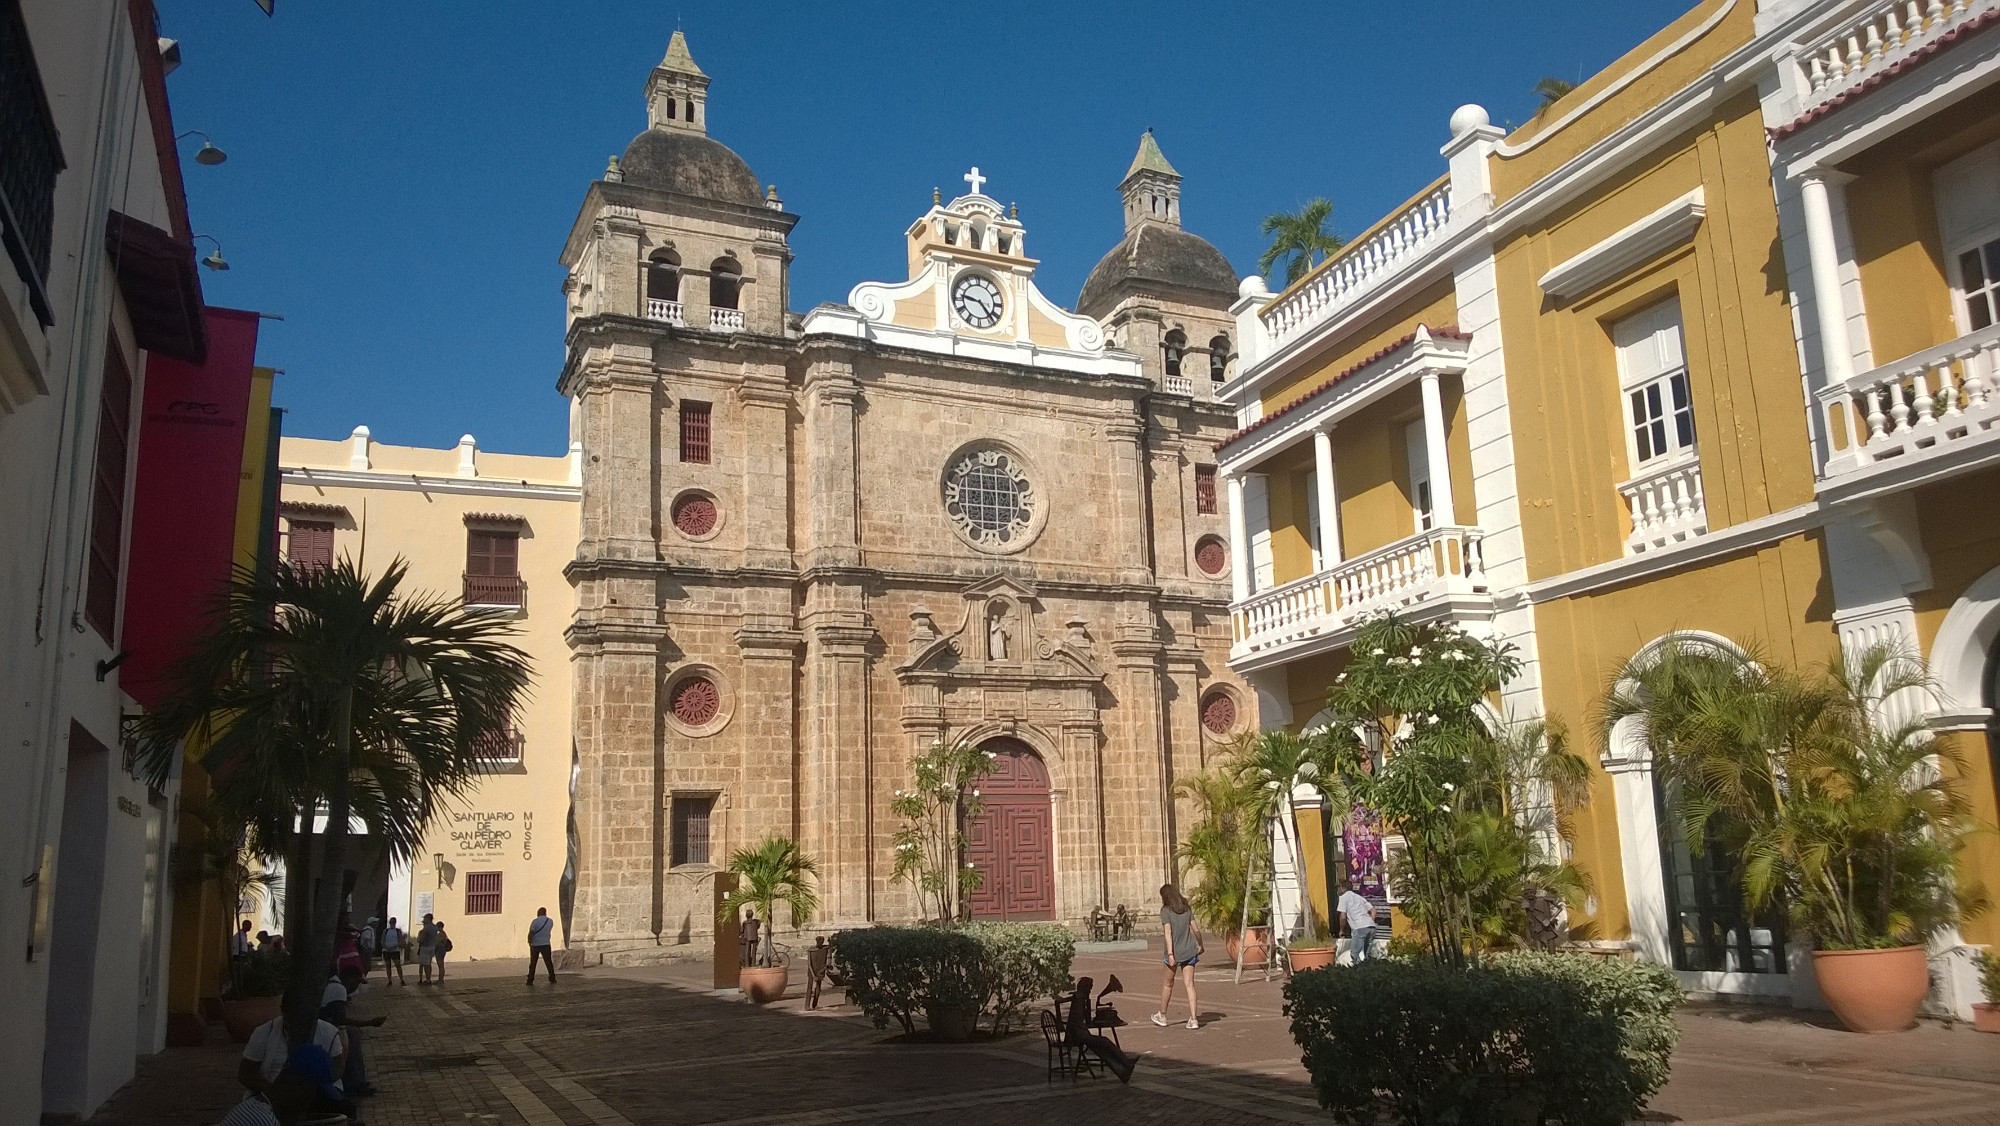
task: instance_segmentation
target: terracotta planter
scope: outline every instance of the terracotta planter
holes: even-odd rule
[[[1291,970],[1295,973],[1307,970],[1327,968],[1335,963],[1336,950],[1331,946],[1322,948],[1289,949],[1288,954]]]
[[[282,1007],[282,996],[225,999],[219,1002],[220,1017],[231,1039],[237,1043],[247,1043],[257,1027],[280,1015]]]
[[[2000,1034],[2000,1003],[1982,1003],[1973,1003],[1975,1029],[1980,1032]]]
[[[739,972],[739,986],[744,995],[754,1002],[760,1004],[770,1003],[785,998],[788,986],[788,967],[781,965],[772,967],[742,967]]]
[[[949,1043],[962,1043],[969,1040],[973,1021],[964,1006],[953,1004],[943,1004],[930,1007],[927,1011],[928,1026],[936,1040]]]
[[[1901,1032],[1913,1026],[1919,1008],[1930,986],[1925,949],[1919,945],[1877,950],[1812,951],[1812,958],[1819,989],[1833,1011],[1851,1031],[1866,1033]]]
[[[1254,926],[1247,929],[1247,941],[1241,936],[1232,933],[1226,937],[1226,951],[1232,965],[1236,962],[1240,948],[1242,963],[1247,966],[1260,966],[1269,959],[1269,927]]]

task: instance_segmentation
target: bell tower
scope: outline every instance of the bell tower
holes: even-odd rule
[[[1129,232],[1142,221],[1153,220],[1177,228],[1181,226],[1180,209],[1180,188],[1182,177],[1167,160],[1149,128],[1143,133],[1137,153],[1119,188],[1124,201],[1125,230]]]
[[[673,34],[662,62],[651,73],[646,90],[649,113],[649,128],[683,129],[705,134],[707,123],[706,95],[709,79],[692,59],[683,33],[677,29]]]

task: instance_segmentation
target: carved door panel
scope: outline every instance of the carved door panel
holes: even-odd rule
[[[1010,918],[1048,920],[1055,918],[1053,886],[1051,824],[1051,806],[1047,800],[1009,802],[1004,805],[1002,825],[1006,831],[1009,845],[1007,859],[1006,913]]]
[[[983,746],[994,755],[993,770],[978,783],[982,804],[980,815],[966,819],[964,840],[966,861],[975,866],[982,876],[981,886],[967,898],[969,911],[976,918],[1047,920],[1055,918],[1053,867],[1051,787],[1047,767],[1029,747],[1013,739],[993,739]]]

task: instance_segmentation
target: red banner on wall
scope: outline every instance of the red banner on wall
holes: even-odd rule
[[[199,365],[151,354],[146,369],[128,557],[122,647],[131,653],[120,679],[123,689],[143,706],[153,709],[170,686],[174,669],[229,581],[235,544],[235,525],[259,319],[255,312],[210,307],[203,310],[210,343],[206,362]]]

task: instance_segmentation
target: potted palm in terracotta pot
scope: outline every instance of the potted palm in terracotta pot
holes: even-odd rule
[[[2000,957],[1996,957],[1991,951],[1980,951],[1976,957],[1985,1002],[1973,1004],[1975,1028],[1981,1032],[2000,1034]]]
[[[1307,970],[1324,968],[1333,965],[1336,955],[1336,943],[1327,922],[1315,906],[1308,904],[1305,912],[1308,922],[1305,932],[1287,945],[1287,953],[1290,969],[1294,973]]]
[[[1205,932],[1223,935],[1230,961],[1259,966],[1269,958],[1269,928],[1261,922],[1244,927],[1246,902],[1254,919],[1262,919],[1260,907],[1268,901],[1269,843],[1263,832],[1255,794],[1225,769],[1212,769],[1177,781],[1175,795],[1194,804],[1196,816],[1176,855],[1189,874],[1188,901]]]
[[[1923,720],[1894,721],[1890,715],[1921,715],[1938,694],[1920,660],[1886,644],[1838,658],[1823,671],[1806,676],[1709,643],[1686,642],[1665,649],[1644,669],[1631,671],[1606,701],[1606,726],[1638,716],[1665,781],[1683,796],[1677,807],[1687,841],[1724,840],[1743,858],[1741,877],[1746,908],[1785,907],[1796,933],[1809,937],[1819,990],[1838,1017],[1854,1032],[1890,1032],[1910,1028],[1930,986],[1924,943],[1959,920],[1962,905],[1954,877],[1956,856],[1970,827],[1969,804],[1957,780],[1964,772],[1947,747],[1931,739]]]
[[[774,940],[777,905],[785,905],[793,930],[809,925],[818,905],[814,884],[817,874],[816,862],[805,856],[793,839],[772,834],[757,845],[733,852],[728,870],[739,877],[738,889],[726,896],[718,908],[717,922],[737,917],[747,906],[760,923],[758,944],[739,973],[742,992],[759,1005],[784,998],[788,984],[789,963],[777,955]]]

